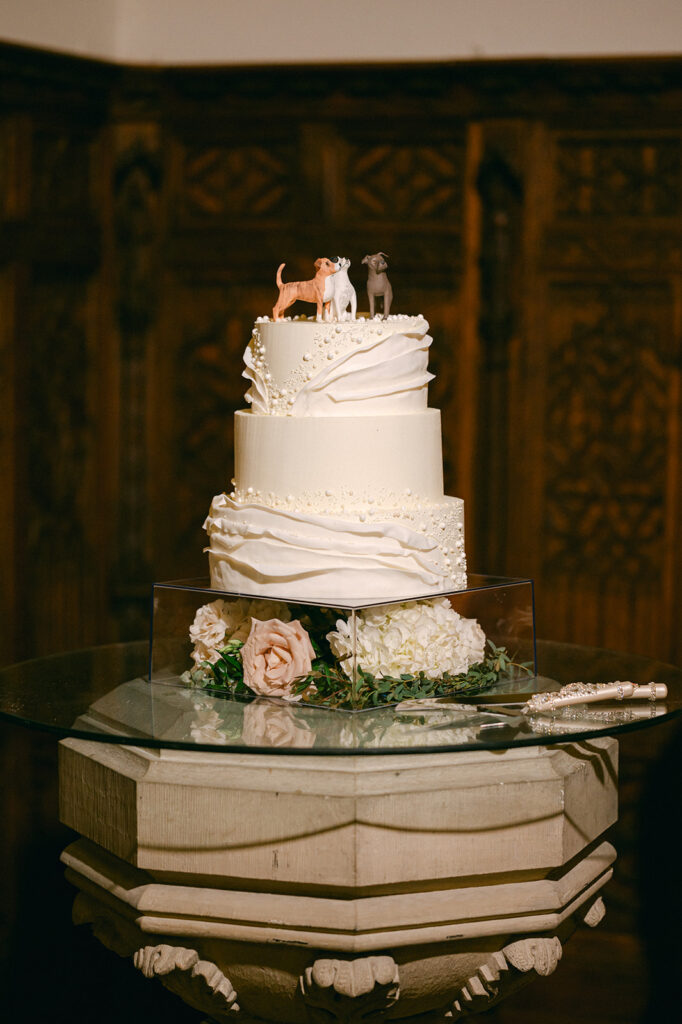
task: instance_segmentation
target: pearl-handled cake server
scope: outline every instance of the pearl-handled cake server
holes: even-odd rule
[[[652,682],[642,685],[627,681],[617,680],[609,683],[597,684],[577,682],[566,685],[557,691],[534,694],[523,706],[523,714],[535,714],[539,712],[551,712],[563,707],[588,703],[600,703],[605,701],[646,700],[654,702],[667,696],[668,691],[666,685]]]

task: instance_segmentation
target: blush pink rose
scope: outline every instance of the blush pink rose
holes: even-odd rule
[[[261,695],[275,696],[290,700],[299,700],[301,695],[293,696],[292,691],[295,680],[308,674],[311,670],[314,651],[308,635],[298,620],[286,622],[276,619],[261,621],[252,618],[251,630],[241,652],[245,684],[254,692]]]

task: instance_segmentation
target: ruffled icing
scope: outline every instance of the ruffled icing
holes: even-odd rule
[[[241,376],[250,381],[251,385],[245,396],[245,400],[250,403],[254,412],[264,415],[270,413],[269,389],[264,375],[256,365],[251,347],[247,346],[243,358],[245,366]]]
[[[426,333],[427,325],[423,320],[423,328],[380,336],[376,335],[377,328],[370,322],[353,325],[352,333],[346,332],[339,344],[351,346],[344,351],[339,352],[290,390],[285,413],[293,416],[352,415],[357,412],[398,413],[421,409],[425,403],[425,389],[434,375],[428,372],[428,351],[433,339]],[[273,400],[273,390],[268,378],[267,362],[256,358],[250,344],[245,351],[243,377],[251,383],[245,397],[255,414],[268,415],[281,410],[281,401]]]
[[[210,537],[209,558],[212,587],[239,593],[265,593],[274,598],[335,602],[408,598],[453,587],[453,577],[435,540],[399,522],[356,522],[338,518],[297,513],[253,503],[238,504],[224,494],[215,497],[204,527]]]
[[[395,334],[384,338],[376,339],[343,355],[317,374],[312,380],[301,387],[291,408],[292,415],[350,414],[356,411],[356,406],[371,403],[373,412],[381,413],[383,402],[390,401],[391,412],[408,411],[414,404],[414,399],[435,376],[428,372],[428,350],[432,340],[429,335]]]

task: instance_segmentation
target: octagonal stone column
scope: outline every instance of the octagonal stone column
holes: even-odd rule
[[[62,854],[68,876],[79,890],[73,914],[79,923],[89,922],[102,942],[216,1020],[291,1022],[318,1021],[449,1020],[483,1010],[533,977],[550,974],[557,966],[563,943],[581,921],[594,926],[604,913],[599,891],[609,878],[616,851],[601,838],[617,815],[617,744],[606,738],[557,747],[408,755],[311,756],[156,751],[69,739],[60,744],[61,818],[82,837]]]

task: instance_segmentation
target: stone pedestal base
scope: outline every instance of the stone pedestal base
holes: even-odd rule
[[[89,924],[105,945],[215,1020],[288,1022],[323,1021],[451,1021],[486,1009],[530,979],[554,971],[564,942],[579,923],[597,924],[605,912],[598,892],[609,878],[615,851],[599,838],[616,819],[617,747],[614,740],[602,739],[562,747],[431,755],[334,757],[154,751],[67,740],[60,745],[61,819],[83,836],[63,853],[68,876],[78,889],[74,920]]]

